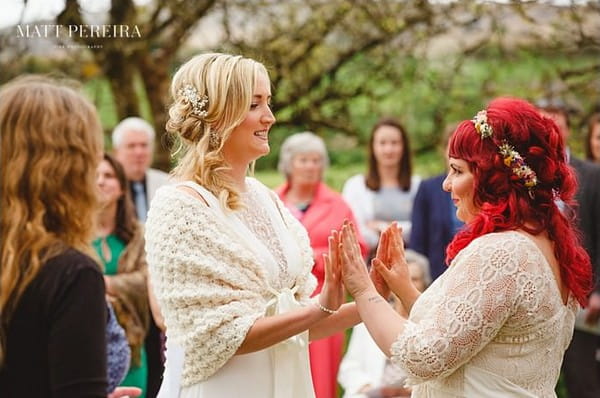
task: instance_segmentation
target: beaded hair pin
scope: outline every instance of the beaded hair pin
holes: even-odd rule
[[[499,152],[503,157],[504,164],[511,169],[511,170],[517,177],[523,181],[524,185],[528,188],[529,196],[533,199],[534,195],[533,190],[538,182],[536,173],[528,166],[518,151],[504,139],[502,144],[498,146]],[[493,136],[492,126],[487,123],[487,111],[483,110],[478,112],[476,116],[472,120],[475,128],[479,135],[483,139]]]
[[[192,84],[187,84],[179,90],[179,94],[188,102],[192,105],[192,113],[198,117],[203,118],[209,114],[205,108],[208,102],[208,97],[205,95],[200,95],[197,90]]]
[[[209,114],[206,108],[208,103],[208,97],[205,95],[200,95],[196,88],[191,84],[188,83],[181,88],[178,92],[185,100],[192,105],[192,114],[197,116],[202,120]],[[221,138],[215,130],[211,129],[209,135],[209,146],[214,149],[218,149],[219,147]]]

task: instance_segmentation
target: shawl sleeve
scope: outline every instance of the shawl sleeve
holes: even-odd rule
[[[169,185],[160,189],[152,203],[146,225],[146,249],[151,281],[165,320],[169,338],[184,348],[183,383],[188,385],[201,381],[211,376],[233,356],[244,340],[248,331],[257,319],[265,314],[267,299],[266,275],[251,252],[240,243],[234,240],[215,212],[199,200]]]

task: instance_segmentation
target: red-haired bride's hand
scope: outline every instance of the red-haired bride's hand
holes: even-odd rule
[[[384,231],[383,236],[387,237],[380,257],[375,258],[372,264],[375,269],[385,281],[389,287],[398,297],[402,298],[406,293],[415,289],[412,283],[408,266],[405,257],[404,244],[401,229],[395,221]]]
[[[389,268],[390,264],[388,253],[390,241],[390,229],[386,228],[382,233],[379,240],[375,257],[371,261],[371,266],[369,274],[372,281],[379,294],[386,299],[389,297],[390,289],[387,283],[380,273],[376,269],[374,262],[379,261]]]
[[[345,221],[340,233],[339,256],[341,261],[342,275],[345,287],[355,299],[359,295],[364,293],[370,290],[374,290],[374,285],[370,278],[361,253],[360,248],[354,227],[352,223]]]

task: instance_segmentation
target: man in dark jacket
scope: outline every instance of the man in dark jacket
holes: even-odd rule
[[[570,164],[576,172],[579,186],[576,196],[579,206],[577,210],[578,225],[583,237],[585,247],[591,259],[595,286],[593,291],[589,298],[589,303],[586,313],[586,324],[597,324],[600,314],[600,167],[575,157],[567,150],[567,156]],[[596,354],[600,341],[600,336],[580,330],[576,327],[571,343],[565,354],[563,365],[563,373],[565,378],[567,390],[570,398],[596,398],[600,397],[599,363],[596,359]],[[541,112],[556,122],[566,143],[570,134],[568,109],[562,101],[546,101],[538,103]]]

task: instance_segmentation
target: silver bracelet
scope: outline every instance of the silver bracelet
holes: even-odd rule
[[[315,306],[322,311],[331,315],[336,313],[336,310],[333,310],[326,307],[321,304],[317,298],[314,302]]]

